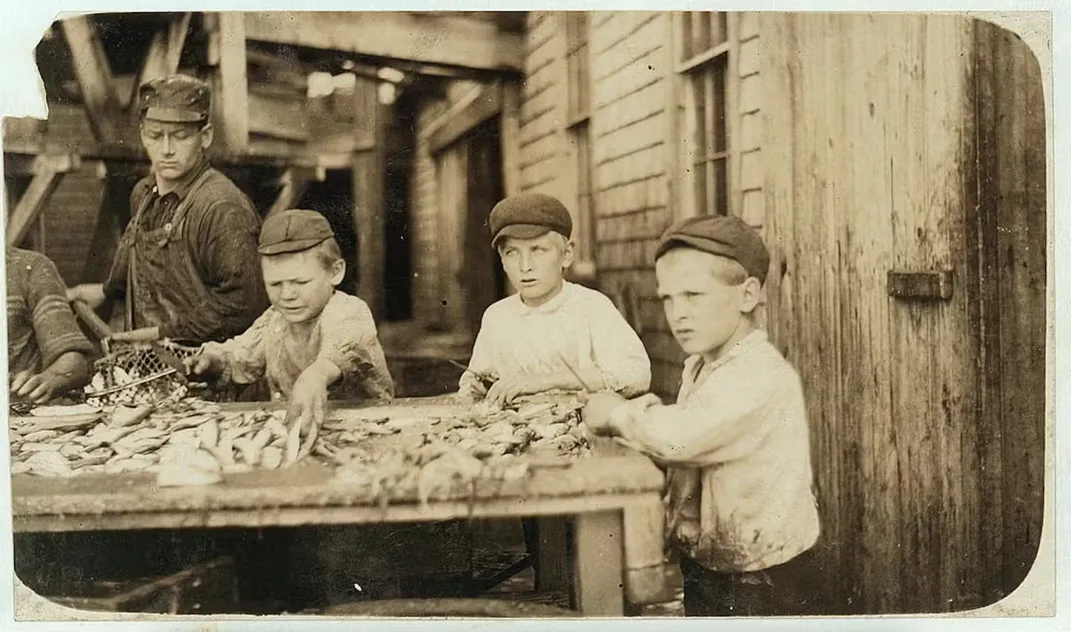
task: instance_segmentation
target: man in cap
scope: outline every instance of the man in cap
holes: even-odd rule
[[[657,290],[674,337],[687,354],[677,403],[664,406],[656,395],[647,395],[631,401],[610,393],[591,396],[584,411],[584,422],[596,433],[618,435],[667,468],[667,520],[671,543],[679,555],[684,584],[684,607],[687,616],[764,616],[822,614],[822,578],[812,553],[820,532],[813,482],[808,424],[803,390],[797,373],[752,319],[771,260],[759,234],[736,217],[722,216],[687,219],[667,229],[656,252]]]
[[[136,184],[131,195],[131,220],[123,234],[108,278],[103,284],[84,284],[68,290],[68,298],[83,300],[96,309],[108,299],[126,299],[126,329],[139,331],[138,338],[169,338],[197,343],[225,339],[245,330],[267,305],[255,260],[259,218],[250,200],[226,176],[210,166],[204,154],[213,141],[213,129],[209,121],[210,91],[205,82],[181,74],[146,81],[139,89],[140,137],[151,163],[151,174]]]
[[[463,374],[459,384],[461,397],[472,399],[486,398],[493,405],[505,404],[520,396],[555,390],[607,390],[635,396],[647,390],[651,381],[650,362],[643,344],[608,297],[596,291],[564,280],[564,272],[573,262],[572,220],[569,212],[557,198],[537,193],[525,193],[501,200],[490,212],[491,245],[497,250],[507,276],[517,293],[491,305],[484,313],[467,372]],[[488,388],[482,378],[488,376],[498,380]]]
[[[206,342],[198,355],[186,360],[192,374],[214,377],[223,382],[248,385],[266,376],[274,400],[290,401],[288,420],[313,434],[323,419],[328,394],[340,399],[385,402],[393,398],[394,388],[371,312],[363,300],[336,290],[345,273],[345,263],[327,219],[316,211],[295,209],[276,213],[264,221],[259,240],[260,263],[271,306],[243,333],[222,343]]]

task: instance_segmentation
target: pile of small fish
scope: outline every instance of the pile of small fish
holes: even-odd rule
[[[222,411],[218,405],[188,397],[162,406],[116,407],[77,419],[34,417],[11,427],[12,473],[64,477],[85,473],[155,472],[159,486],[211,485],[222,480],[222,474],[276,468],[298,461],[300,442],[296,428],[286,428],[284,410]],[[582,457],[590,452],[586,431],[580,420],[580,401],[536,402],[505,410],[490,410],[478,405],[459,416],[438,417],[326,420],[312,444],[311,454],[339,468],[335,480],[366,485],[367,498],[385,501],[415,491],[422,501],[478,479],[501,481],[525,477],[528,468],[525,456]],[[395,434],[390,442],[381,439]]]

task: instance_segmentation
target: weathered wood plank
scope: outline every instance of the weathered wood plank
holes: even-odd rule
[[[247,96],[249,111],[249,132],[252,133],[290,141],[305,142],[311,138],[312,134],[309,128],[309,117],[305,99],[282,98],[250,90]]]
[[[97,140],[103,142],[114,142],[124,137],[120,99],[102,42],[88,16],[65,18],[59,23],[69,46],[74,70],[82,95],[91,127]]]
[[[430,151],[437,153],[456,141],[466,133],[480,124],[500,114],[503,106],[503,90],[500,83],[495,82],[473,91],[463,100],[459,102],[441,117],[435,121],[424,131]]]
[[[130,104],[131,114],[136,115],[137,93],[141,84],[152,79],[173,74],[177,71],[193,13],[185,12],[174,16],[153,35],[148,51],[134,80],[126,103]]]
[[[305,192],[312,181],[323,181],[327,172],[323,169],[316,169],[295,166],[285,170],[279,180],[281,188],[267,215],[271,215],[281,211],[294,208]]]
[[[379,320],[384,308],[385,223],[383,203],[383,157],[379,148],[359,153],[354,157],[353,172],[354,228],[357,236],[357,275],[359,294],[368,305],[374,317]]]
[[[244,14],[245,29],[249,40],[344,51],[362,55],[481,70],[519,72],[523,66],[524,39],[522,34],[503,30],[492,22],[452,16],[446,13],[416,15],[403,12],[334,12],[318,11],[298,13],[252,12]]]
[[[64,174],[78,167],[80,161],[77,156],[61,155],[39,155],[34,162],[34,175],[29,186],[16,204],[8,219],[6,234],[6,241],[9,246],[18,246],[36,224],[51,195],[59,184]]]
[[[518,84],[512,82],[503,85],[501,124],[503,186],[506,197],[515,195],[520,192],[520,132],[519,113],[521,101],[521,90]]]
[[[209,24],[211,60],[215,68],[211,80],[213,91],[213,125],[216,130],[216,138],[222,150],[232,152],[242,152],[249,146],[250,108],[248,90],[245,20],[241,12],[219,12],[212,15]]]

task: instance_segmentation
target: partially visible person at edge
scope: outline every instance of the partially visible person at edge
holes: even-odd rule
[[[150,160],[153,172],[136,184],[131,195],[131,220],[122,236],[107,280],[102,284],[83,284],[68,290],[68,299],[79,299],[98,309],[106,300],[126,299],[126,330],[147,330],[149,338],[164,338],[196,344],[227,339],[245,330],[268,306],[261,280],[256,248],[260,219],[251,202],[225,175],[210,166],[205,154],[213,139],[213,127],[209,121],[210,89],[203,81],[184,75],[174,75],[149,81],[139,87],[140,138]]]
[[[460,378],[458,395],[463,402],[484,399],[497,407],[508,404],[518,397],[552,391],[603,389],[634,397],[649,389],[651,376],[650,361],[641,340],[609,298],[597,291],[564,280],[564,271],[573,263],[572,220],[568,209],[556,198],[535,192],[508,197],[495,205],[490,214],[491,245],[497,251],[506,274],[517,293],[493,304],[484,312],[467,371]]]
[[[5,255],[7,294],[8,367],[10,402],[45,404],[89,382],[89,355],[94,352],[93,346],[83,334],[65,297],[65,286],[53,262],[44,255],[36,252],[8,246]]]
[[[813,552],[821,531],[813,485],[808,422],[800,378],[752,317],[769,267],[769,254],[758,233],[735,216],[697,217],[674,225],[662,237],[655,259],[658,293],[675,339],[687,355],[677,402],[666,406],[651,393],[631,401],[613,394],[593,394],[584,411],[584,420],[595,433],[618,435],[667,469],[667,525],[672,551],[678,554],[684,582],[684,605],[687,616],[779,616],[823,614],[822,577]]]

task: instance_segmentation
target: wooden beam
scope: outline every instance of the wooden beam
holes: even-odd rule
[[[209,32],[209,65],[216,67],[212,77],[213,99],[213,123],[220,149],[227,152],[242,152],[249,146],[249,105],[246,48],[245,19],[241,12],[222,12],[206,15],[206,25]]]
[[[522,99],[520,83],[511,82],[502,86],[502,104],[500,141],[502,146],[501,153],[502,157],[503,185],[505,196],[509,197],[520,193],[520,106]]]
[[[269,210],[268,215],[292,208],[298,203],[312,181],[322,182],[326,175],[326,169],[296,166],[286,169],[280,177],[281,189],[276,199]]]
[[[383,204],[384,168],[381,142],[384,117],[380,109],[376,112],[377,144],[374,149],[358,153],[354,158],[352,175],[354,208],[353,215],[354,228],[357,236],[357,271],[358,293],[368,305],[374,317],[379,321],[385,308],[384,298],[385,224]]]
[[[104,142],[115,142],[123,136],[121,103],[103,45],[97,32],[87,16],[78,16],[61,20],[60,24],[70,49],[73,66],[93,133],[98,140]]]
[[[299,101],[294,98],[278,98],[250,91],[248,95],[249,118],[248,127],[249,132],[291,141],[305,142],[309,140],[311,135],[308,128],[309,115],[304,99]]]
[[[78,168],[80,162],[77,156],[65,155],[40,155],[35,161],[34,170],[35,174],[28,188],[20,198],[8,220],[6,242],[10,246],[18,245],[26,236],[39,217],[49,198],[61,180],[64,174]]]
[[[128,106],[133,111],[136,107],[137,90],[141,84],[152,79],[176,73],[178,68],[193,13],[186,12],[170,19],[169,23],[154,34],[147,54],[135,79],[127,101]]]
[[[496,23],[442,13],[418,15],[401,12],[251,12],[245,14],[246,35],[250,40],[342,51],[372,57],[413,61],[428,64],[516,73],[523,69],[524,53],[524,37],[522,33],[504,31]]]
[[[481,123],[501,113],[503,108],[503,93],[502,86],[496,82],[475,90],[436,120],[431,123],[425,135],[431,152],[436,153],[456,141],[463,135]]]

